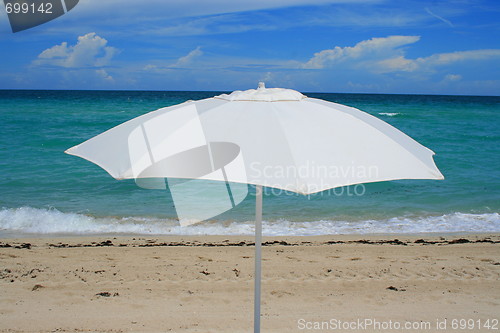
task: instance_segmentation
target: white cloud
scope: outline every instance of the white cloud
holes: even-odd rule
[[[375,64],[375,72],[381,73],[385,73],[403,71],[412,72],[417,71],[421,71],[425,72],[432,71],[441,66],[451,65],[458,62],[462,62],[486,60],[496,59],[500,60],[500,49],[485,49],[481,50],[459,51],[455,52],[435,54],[427,57],[422,57],[414,59],[408,59],[403,56],[400,56],[396,58],[382,60]]]
[[[500,49],[484,49],[482,50],[458,51],[457,52],[436,54],[428,57],[415,59],[417,63],[436,66],[448,64],[461,61],[478,60],[494,59],[496,58],[500,60]]]
[[[189,0],[145,0],[137,2],[130,2],[123,6],[123,0],[80,0],[78,7],[78,14],[65,17],[72,23],[63,27],[57,27],[57,31],[74,32],[87,31],[99,26],[99,31],[105,31],[108,36],[114,35],[129,36],[130,27],[134,26],[134,34],[142,34],[146,40],[158,36],[196,36],[216,34],[238,33],[250,31],[284,30],[292,27],[331,26],[401,26],[410,24],[414,26],[416,22],[432,20],[419,5],[418,10],[405,8],[393,11],[379,10],[376,6],[386,0],[227,0],[213,0],[209,1]],[[109,13],[118,13],[110,18]],[[302,7],[299,11],[293,7]],[[285,14],[280,12],[286,10]]]
[[[381,60],[375,64],[378,69],[378,72],[388,72],[403,71],[410,72],[416,70],[417,66],[414,61],[407,59],[403,56],[398,56],[398,57]]]
[[[355,60],[359,61],[370,60],[372,61],[377,60],[381,61],[393,58],[402,57],[403,51],[399,47],[417,42],[421,38],[418,36],[390,36],[383,38],[374,38],[357,43],[354,47],[341,47],[337,46],[334,48],[321,51],[315,54],[311,59],[301,66],[302,68],[311,69],[319,69],[328,67],[332,67],[340,63],[350,60]]]
[[[114,78],[110,75],[103,69],[98,69],[97,71],[96,69],[96,74],[104,80],[110,82],[114,82]]]
[[[462,79],[462,76],[457,74],[449,74],[445,76],[444,81],[452,82],[454,81],[458,81]]]
[[[60,45],[56,45],[40,53],[34,63],[36,65],[48,65],[69,68],[94,67],[99,67],[106,66],[118,51],[115,47],[107,46],[108,41],[92,32],[78,37],[77,44],[68,46],[68,42],[62,42]]]
[[[157,62],[157,64],[147,64],[141,68],[142,70],[150,72],[162,73],[169,72],[173,71],[177,69],[186,69],[193,66],[194,60],[202,56],[203,52],[200,46],[189,52],[187,55],[179,57],[174,63],[166,64],[162,61]]]
[[[500,59],[500,49],[490,49],[461,51],[435,54],[427,57],[421,57],[414,59],[406,58],[404,46],[416,43],[421,38],[418,36],[390,36],[383,38],[373,38],[369,40],[362,41],[351,47],[337,47],[315,53],[313,57],[304,63],[300,63],[297,67],[308,69],[316,69],[333,68],[338,70],[345,69],[355,70],[360,69],[378,74],[397,72],[432,72],[438,67],[453,64],[459,62]]]
[[[209,1],[189,0],[145,0],[134,2],[128,2],[125,7],[123,0],[108,0],[104,1],[94,0],[80,0],[78,7],[79,13],[87,15],[94,15],[97,13],[113,13],[119,10],[120,15],[127,13],[131,13],[138,17],[137,13],[142,13],[146,12],[149,16],[157,14],[164,18],[172,17],[201,16],[248,11],[252,11],[299,6],[308,6],[345,3],[377,3],[381,0],[237,0],[213,0]]]
[[[171,66],[172,67],[183,67],[188,65],[191,64],[194,59],[199,57],[204,54],[201,50],[201,47],[198,46],[197,48],[191,51],[185,56],[179,58],[176,63]]]
[[[262,21],[258,19],[247,21],[245,15],[240,13],[230,13],[228,14],[221,14],[217,15],[178,19],[170,22],[165,27],[151,27],[140,32],[140,33],[150,35],[173,36],[197,36],[215,34],[234,34],[249,31],[263,31],[276,29],[275,22],[269,22],[267,18]]]
[[[424,8],[427,13],[436,18],[439,20],[440,20],[448,25],[453,28],[454,26],[450,21],[434,13],[427,7]]]
[[[143,69],[143,70],[148,71],[156,71],[158,68],[158,66],[152,64],[148,64],[144,66]]]

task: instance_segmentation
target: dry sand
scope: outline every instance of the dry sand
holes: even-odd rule
[[[251,332],[253,325],[253,286],[254,250],[252,237],[69,237],[53,239],[0,239],[0,332]],[[414,236],[402,235],[341,236],[265,238],[269,243],[263,249],[262,306],[262,332],[391,332],[398,325],[416,325],[412,332],[457,332],[462,319],[475,326],[469,332],[495,331],[500,328],[500,234],[483,235]],[[334,329],[347,324],[351,329]],[[437,330],[437,323],[446,329]]]

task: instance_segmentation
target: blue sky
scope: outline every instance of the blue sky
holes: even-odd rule
[[[480,1],[405,1],[351,0],[347,1],[309,0],[221,0],[207,1],[185,0],[146,0],[130,2],[119,0],[80,0],[79,4],[70,12],[50,22],[22,32],[12,34],[5,10],[0,9],[0,89],[122,89],[145,90],[231,90],[255,88],[258,81],[265,81],[268,87],[284,87],[309,92],[399,93],[436,94],[500,95],[500,4],[498,0]]]

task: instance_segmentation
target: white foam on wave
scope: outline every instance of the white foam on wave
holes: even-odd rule
[[[254,222],[224,222],[218,221],[206,222],[182,228],[177,221],[152,217],[95,217],[82,214],[70,213],[64,213],[54,209],[40,209],[28,207],[23,207],[12,209],[0,209],[0,233],[32,234],[72,234],[81,235],[104,234],[178,235],[252,235],[254,231]],[[302,222],[292,222],[287,220],[263,221],[263,234],[269,236],[298,236],[338,234],[402,233],[406,234],[439,232],[443,233],[462,232],[500,232],[500,217],[498,213],[475,214],[457,213],[436,216],[407,216],[376,220],[351,221],[333,220],[326,220]]]
[[[0,231],[18,234],[73,234],[81,235],[104,234],[144,234],[167,235],[195,235],[212,234],[216,235],[235,234],[251,234],[254,230],[248,230],[249,225],[234,222],[227,225],[213,222],[202,223],[191,227],[181,227],[176,220],[163,219],[152,217],[95,217],[83,214],[61,212],[56,209],[41,209],[29,207],[23,207],[12,209],[0,209]]]
[[[390,113],[382,112],[377,114],[391,117],[396,116],[402,114],[400,113]]]

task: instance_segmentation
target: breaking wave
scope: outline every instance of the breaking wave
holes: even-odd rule
[[[61,234],[84,235],[113,234],[164,235],[252,235],[254,231],[254,221],[243,222],[227,221],[209,221],[186,227],[181,227],[176,220],[153,217],[96,217],[88,215],[75,213],[66,213],[53,209],[43,209],[27,207],[0,209],[0,237],[12,234],[21,235],[42,235]],[[475,214],[455,212],[451,214],[423,216],[404,216],[381,219],[353,221],[337,220],[325,220],[294,222],[283,219],[263,222],[263,234],[269,236],[304,236],[315,235],[393,233],[406,234],[439,232],[443,233],[462,232],[500,232],[500,215],[496,213]]]

